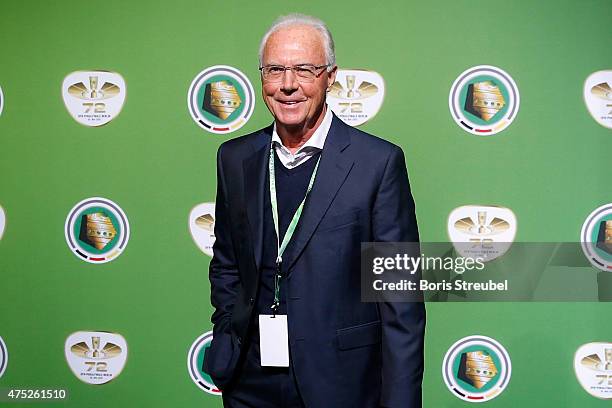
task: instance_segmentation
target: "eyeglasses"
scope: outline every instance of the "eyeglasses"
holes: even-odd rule
[[[300,64],[292,66],[273,65],[269,65],[258,68],[261,72],[263,80],[269,82],[281,82],[283,78],[285,71],[290,70],[293,72],[299,82],[312,82],[323,72],[322,69],[329,67],[329,64],[317,66],[312,64]]]

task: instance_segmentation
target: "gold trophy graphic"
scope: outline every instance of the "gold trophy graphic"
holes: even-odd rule
[[[98,350],[100,346],[100,338],[98,337],[92,337],[92,349],[93,347],[92,356],[94,358],[99,358],[100,354],[99,350]]]
[[[71,352],[76,355],[83,358],[102,359],[109,359],[117,356],[122,353],[121,347],[108,341],[100,351],[100,337],[94,336],[91,341],[92,347],[91,347],[85,342],[80,342],[71,346]]]
[[[353,89],[355,85],[355,76],[353,75],[347,75],[346,78],[347,90],[348,88],[347,94],[347,98],[352,99],[354,96],[354,91]]]
[[[195,222],[198,227],[206,231],[212,236],[214,236],[214,224],[215,220],[211,214],[204,214],[196,218]]]
[[[596,96],[602,99],[607,100],[612,102],[612,89],[608,83],[604,82],[591,87],[591,93]]]
[[[347,100],[357,100],[369,98],[378,92],[378,87],[370,82],[364,81],[355,90],[356,76],[354,75],[346,75],[346,90],[338,80],[330,87],[329,94],[334,97]]]
[[[82,215],[81,220],[81,227],[79,237],[80,240],[94,247],[99,250],[103,250],[107,244],[113,240],[117,233],[110,217],[101,212]]]
[[[485,81],[469,84],[465,103],[464,110],[488,122],[505,106],[505,100],[498,86],[493,81]]]
[[[481,389],[497,375],[498,369],[490,355],[485,351],[476,351],[472,352],[462,353],[459,367],[457,377],[478,389]]]
[[[604,356],[605,362],[601,360],[598,354],[593,354],[583,357],[581,361],[582,365],[592,370],[597,371],[612,371],[612,348],[604,348]]]
[[[222,81],[213,82],[206,84],[202,109],[225,121],[234,111],[235,111],[241,106],[242,101],[234,85],[225,80],[220,80]]]
[[[612,89],[607,82],[603,82],[592,87],[591,92],[594,96],[609,102],[605,104],[607,108],[612,108]],[[608,114],[612,114],[611,110]]]
[[[493,238],[486,238],[486,237],[502,233],[510,228],[510,224],[506,221],[500,218],[496,217],[489,223],[486,223],[487,215],[487,211],[478,211],[477,216],[478,224],[474,223],[471,217],[466,217],[458,220],[454,223],[454,227],[458,230],[470,235],[476,236],[476,238],[470,238],[470,241],[478,242],[482,241],[487,242],[493,242]]]
[[[120,93],[120,88],[116,85],[109,82],[105,82],[102,87],[98,90],[98,76],[89,76],[89,88],[82,82],[75,83],[68,88],[68,92],[74,97],[85,100],[100,100],[112,98]]]
[[[90,86],[91,92],[90,99],[98,99],[97,86],[98,88],[98,77],[96,76],[90,76]]]

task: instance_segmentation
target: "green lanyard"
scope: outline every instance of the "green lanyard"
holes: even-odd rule
[[[278,214],[278,208],[276,190],[273,142],[270,149],[269,164],[269,181],[270,199],[272,208],[273,220],[277,238],[277,254],[276,264],[277,268],[274,281],[274,301],[271,307],[275,316],[280,304],[280,280],[282,276],[281,272],[282,256],[296,228],[302,212],[307,197],[313,186],[320,160],[320,155],[317,161],[309,182],[305,196],[296,210],[284,236],[281,242],[279,235]]]

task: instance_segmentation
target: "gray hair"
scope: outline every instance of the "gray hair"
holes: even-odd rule
[[[322,36],[326,60],[326,64],[330,65],[326,70],[331,71],[335,65],[335,47],[331,32],[323,21],[315,17],[297,13],[285,15],[278,18],[265,33],[260,43],[259,52],[259,64],[262,65],[263,55],[264,48],[271,34],[280,29],[286,27],[303,25],[311,27],[317,30]]]

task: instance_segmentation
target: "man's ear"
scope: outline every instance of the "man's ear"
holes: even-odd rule
[[[328,91],[335,82],[337,71],[338,67],[335,64],[331,71],[327,71],[327,75],[328,83],[327,89]]]

